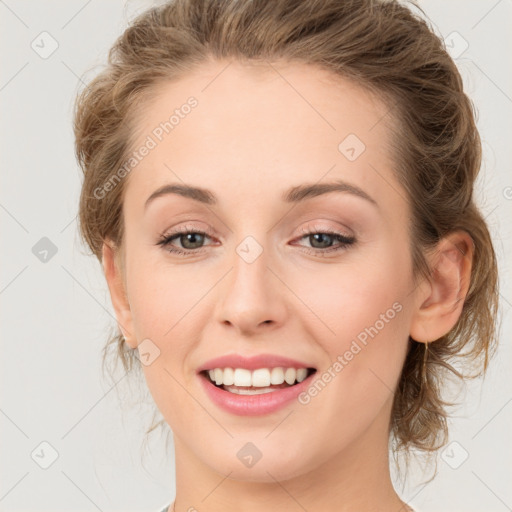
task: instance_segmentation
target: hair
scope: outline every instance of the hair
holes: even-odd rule
[[[476,126],[473,104],[463,90],[462,79],[443,42],[425,16],[396,1],[357,0],[173,0],[139,14],[110,49],[107,66],[77,97],[74,115],[75,151],[84,175],[79,208],[80,235],[101,262],[103,241],[110,240],[120,249],[123,241],[122,201],[125,179],[100,199],[95,192],[112,179],[132,149],[138,118],[159,84],[178,80],[210,60],[235,60],[246,64],[278,61],[309,64],[350,80],[379,97],[387,108],[387,115],[393,122],[392,145],[396,177],[406,190],[411,209],[410,246],[415,278],[432,276],[426,256],[445,235],[461,229],[469,234],[474,245],[469,289],[458,321],[451,331],[428,345],[411,339],[395,395],[390,424],[390,435],[395,451],[418,450],[429,455],[447,443],[447,408],[453,404],[442,400],[443,381],[448,375],[463,379],[484,375],[497,344],[498,275],[496,258],[488,227],[473,198],[473,189],[481,163],[481,142]],[[106,344],[102,363],[109,345],[116,348],[115,358],[121,360],[126,371],[141,365],[118,331]],[[473,367],[474,373],[463,374],[455,368],[455,361],[463,368]]]

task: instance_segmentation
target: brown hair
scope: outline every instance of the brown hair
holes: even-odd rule
[[[447,442],[447,403],[441,399],[442,379],[449,375],[472,378],[484,373],[496,346],[496,320],[498,301],[497,263],[488,228],[473,199],[473,188],[481,162],[481,145],[475,122],[472,104],[464,92],[460,74],[440,39],[425,19],[397,1],[357,0],[175,0],[146,11],[133,21],[110,50],[108,66],[81,93],[76,101],[75,119],[76,155],[85,175],[80,201],[80,226],[82,237],[100,260],[103,240],[110,239],[120,248],[123,237],[122,202],[124,181],[99,200],[94,193],[115,174],[130,152],[141,108],[160,82],[177,80],[209,59],[232,59],[248,62],[281,60],[315,65],[351,80],[379,96],[384,102],[395,125],[393,141],[397,177],[406,189],[412,210],[411,251],[416,277],[431,275],[424,255],[445,235],[459,229],[468,232],[474,244],[470,287],[458,322],[448,334],[428,345],[410,339],[408,352],[396,392],[390,426],[395,450],[413,448],[432,453]],[[131,370],[137,358],[118,332],[105,347],[114,344],[125,370]],[[462,375],[452,364],[456,359],[465,369],[474,364],[475,374]]]

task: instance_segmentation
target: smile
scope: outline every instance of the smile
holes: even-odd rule
[[[316,370],[309,368],[275,367],[273,368],[260,368],[252,371],[244,368],[217,368],[205,371],[205,375],[212,383],[226,391],[231,393],[249,395],[260,394],[274,392],[280,389],[292,386],[303,381]]]
[[[316,372],[316,368],[302,362],[283,357],[264,354],[247,358],[236,354],[232,354],[208,361],[197,370],[200,381],[207,396],[215,405],[232,414],[241,415],[263,415],[277,411],[297,398],[299,394],[309,386],[313,377]]]

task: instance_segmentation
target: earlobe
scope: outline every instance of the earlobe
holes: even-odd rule
[[[132,316],[130,307],[126,293],[125,286],[122,275],[122,271],[112,244],[104,240],[102,251],[102,263],[105,276],[108,285],[112,303],[116,316],[119,327],[128,345],[133,349],[137,346],[134,334]]]
[[[411,322],[410,335],[414,340],[421,342],[430,342],[440,338],[448,333],[456,324],[462,312],[463,305],[469,289],[471,274],[473,251],[473,242],[469,234],[464,231],[457,231],[444,238],[439,242],[430,262],[432,272],[429,282],[418,288],[418,302]]]

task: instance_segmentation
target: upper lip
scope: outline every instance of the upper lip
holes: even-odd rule
[[[197,369],[198,373],[202,371],[218,368],[242,368],[250,370],[254,370],[260,368],[272,368],[277,367],[292,368],[313,368],[310,364],[293,359],[277,355],[269,354],[261,354],[250,357],[245,357],[238,354],[230,354],[208,360]]]

